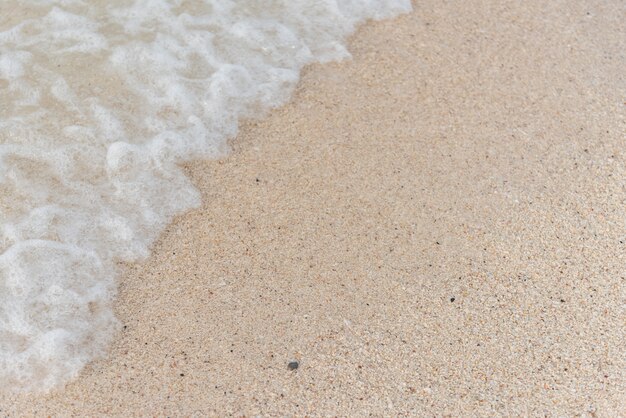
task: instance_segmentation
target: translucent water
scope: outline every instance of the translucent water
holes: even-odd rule
[[[111,311],[115,288],[115,262],[137,260],[148,255],[150,245],[174,215],[199,205],[199,194],[176,164],[191,159],[215,157],[226,152],[226,140],[236,134],[239,119],[256,116],[287,101],[304,64],[341,59],[349,55],[343,43],[358,23],[370,18],[380,19],[410,10],[409,0],[1,0],[0,5],[0,389],[45,390],[64,383],[76,376],[85,364],[105,351],[119,325]]]

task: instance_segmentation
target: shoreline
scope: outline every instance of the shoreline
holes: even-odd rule
[[[41,397],[24,396],[0,397],[2,415],[258,415],[492,415],[585,414],[603,416],[623,414],[625,372],[623,318],[623,238],[626,225],[626,195],[621,181],[626,175],[626,151],[619,133],[624,121],[623,35],[614,3],[586,5],[564,1],[501,5],[494,1],[454,5],[427,3],[392,21],[367,23],[350,40],[353,61],[308,66],[290,103],[259,120],[244,123],[227,159],[190,163],[185,166],[202,194],[203,207],[179,217],[164,231],[146,262],[128,266],[119,284],[116,314],[125,327],[106,358],[92,363],[66,389]],[[301,363],[295,372],[287,367],[294,359]]]

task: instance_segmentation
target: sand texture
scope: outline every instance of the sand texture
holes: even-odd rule
[[[0,415],[77,416],[322,416],[626,416],[626,57],[626,3],[620,0],[440,1],[416,1],[414,14],[364,26],[351,40],[352,61],[307,68],[292,102],[261,121],[245,124],[226,160],[192,163],[187,168],[203,195],[204,206],[177,219],[163,235],[147,262],[126,268],[120,280],[116,312],[125,327],[106,358],[92,364],[64,390],[44,396],[0,397]],[[293,359],[301,363],[295,372],[286,366]]]

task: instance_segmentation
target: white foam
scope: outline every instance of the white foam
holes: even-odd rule
[[[104,352],[119,327],[110,307],[115,293],[115,261],[134,261],[147,256],[152,242],[173,216],[200,204],[199,194],[176,164],[189,159],[215,157],[226,152],[226,140],[236,134],[240,118],[260,116],[265,110],[285,103],[298,80],[300,69],[308,63],[341,59],[349,55],[344,46],[345,37],[365,18],[386,18],[411,9],[409,0],[117,0],[3,0],[0,5],[0,389],[45,390],[73,379],[87,362]]]

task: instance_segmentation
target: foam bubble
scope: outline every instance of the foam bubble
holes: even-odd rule
[[[0,5],[0,15],[9,17],[0,22],[0,389],[37,390],[53,388],[75,377],[86,363],[105,352],[118,327],[110,305],[115,294],[114,267],[117,261],[134,261],[147,256],[151,244],[173,216],[200,204],[199,194],[176,164],[190,159],[216,157],[227,152],[226,140],[236,134],[240,118],[256,117],[286,101],[297,82],[301,68],[310,62],[342,59],[349,55],[343,42],[362,20],[386,18],[411,9],[409,0],[275,0],[267,2],[248,0],[85,0],[4,0]]]

